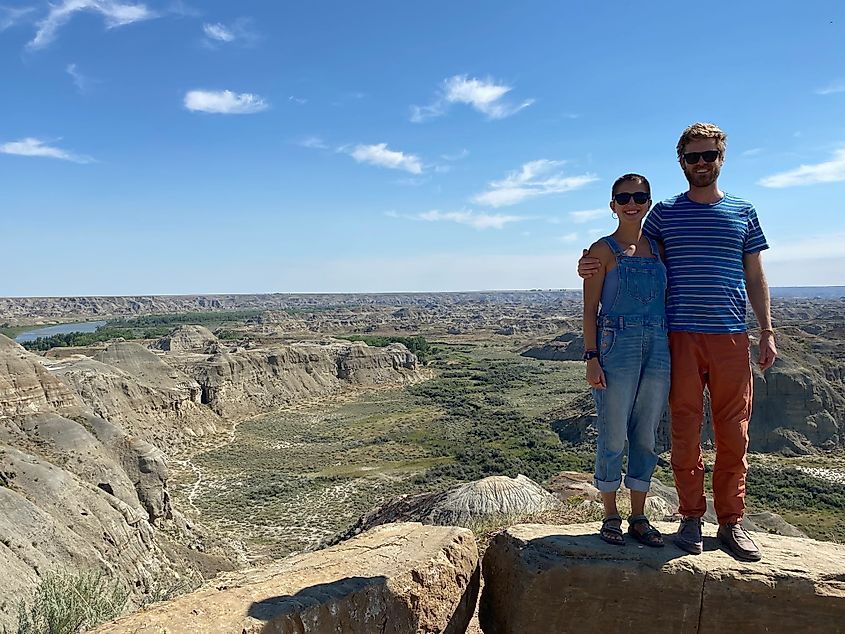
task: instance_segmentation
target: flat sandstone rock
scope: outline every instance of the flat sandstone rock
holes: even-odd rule
[[[513,526],[496,536],[486,551],[483,563],[484,586],[479,613],[481,627],[486,634],[572,632],[581,634],[637,631],[682,633],[713,632],[845,632],[845,547],[824,542],[757,533],[753,535],[764,553],[761,563],[741,563],[720,549],[713,524],[705,524],[704,554],[698,556],[688,555],[670,543],[678,524],[656,523],[668,542],[662,549],[643,546],[628,536],[623,547],[603,543],[598,536],[599,523],[559,526],[525,524]]]
[[[473,532],[463,528],[429,526],[413,523],[382,525],[357,537],[327,549],[293,556],[261,568],[222,575],[195,592],[149,608],[94,630],[98,634],[251,634],[336,633],[351,634],[437,632],[456,634],[465,632],[475,606],[479,587],[478,554]]]

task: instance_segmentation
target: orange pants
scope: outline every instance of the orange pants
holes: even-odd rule
[[[748,426],[752,403],[752,377],[747,333],[707,334],[675,331],[669,333],[671,360],[671,384],[669,400],[671,415],[671,461],[679,502],[679,512],[686,517],[701,517],[707,512],[704,491],[704,466],[700,442],[700,436],[703,423],[703,389],[709,387],[716,451],[716,458],[713,474],[714,507],[720,524],[740,522],[745,512],[745,480],[747,469]]]

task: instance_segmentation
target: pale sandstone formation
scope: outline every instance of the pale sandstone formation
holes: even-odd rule
[[[774,365],[764,374],[755,370],[753,413],[749,431],[751,448],[756,451],[773,452],[777,451],[791,455],[812,453],[814,448],[833,449],[842,446],[844,439],[841,428],[845,423],[845,398],[842,394],[841,387],[837,387],[818,371],[818,365],[806,363],[811,359],[802,359],[804,365],[787,353],[779,356]],[[752,346],[752,358],[756,361],[756,346]]]
[[[401,495],[373,509],[364,515],[348,530],[337,537],[336,541],[346,539],[376,526],[393,522],[421,522],[428,525],[455,526],[469,526],[481,520],[492,518],[501,519],[561,508],[560,501],[536,482],[521,474],[514,478],[503,476],[493,476],[455,486],[447,490],[433,493],[428,492],[414,495]]]
[[[130,591],[130,605],[137,606],[147,597],[198,579],[197,562],[214,571],[233,567],[225,556],[206,555],[196,545],[206,538],[201,530],[190,526],[170,508],[166,487],[166,472],[160,450],[126,435],[121,429],[93,416],[75,421],[47,413],[21,419],[0,421],[0,572],[4,581],[0,586],[0,627],[14,624],[19,601],[29,597],[45,573],[53,571],[73,573],[98,569]],[[169,538],[159,531],[165,528]],[[187,548],[194,541],[194,551]]]
[[[573,360],[581,361],[584,348],[583,336],[578,332],[567,332],[544,344],[537,346],[533,346],[521,352],[521,356],[542,360],[556,361]]]
[[[421,378],[416,366],[416,357],[402,345],[393,344],[383,348],[370,347],[362,343],[330,341],[303,343],[215,354],[211,356],[167,353],[166,361],[192,378],[201,387],[201,402],[222,417],[241,416],[263,412],[292,402],[298,399],[334,394],[349,386],[402,384],[417,381]]]
[[[119,424],[127,431],[169,450],[179,446],[189,437],[206,435],[217,430],[220,424],[220,417],[201,404],[201,387],[192,379],[140,344],[128,342],[116,342],[91,358],[83,357],[44,362],[49,370],[59,377],[78,394],[81,400],[98,416]]]
[[[218,339],[212,332],[203,326],[195,325],[185,325],[176,328],[169,334],[157,341],[154,347],[161,350],[171,352],[186,351],[209,352],[218,344]]]
[[[82,403],[70,389],[41,365],[33,362],[36,357],[7,337],[0,333],[0,418],[31,414],[47,409],[54,411],[67,411],[80,408]]]
[[[479,609],[480,624],[485,634],[571,632],[591,633],[640,631],[684,633],[711,632],[845,632],[845,547],[812,540],[755,534],[765,555],[762,563],[740,563],[718,548],[713,525],[705,525],[705,552],[699,556],[689,556],[670,544],[660,550],[637,545],[629,537],[626,547],[607,545],[598,538],[599,523],[563,526],[515,525],[496,536],[487,548],[483,563],[484,586]],[[664,534],[671,534],[677,524],[657,523]]]
[[[394,633],[433,633],[456,634],[465,632],[475,606],[479,587],[478,554],[474,537],[469,530],[451,527],[434,527],[411,523],[380,526],[351,540],[324,550],[290,557],[261,568],[222,575],[195,592],[152,607],[94,630],[98,634],[266,634],[333,633],[353,634]]]

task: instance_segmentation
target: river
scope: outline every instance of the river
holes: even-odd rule
[[[107,321],[93,321],[89,322],[85,322],[62,324],[47,327],[39,328],[19,334],[15,339],[16,343],[21,343],[35,340],[40,337],[47,337],[58,334],[77,333],[91,333],[101,326],[105,325]]]

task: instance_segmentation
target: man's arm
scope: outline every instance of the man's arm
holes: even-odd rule
[[[777,351],[772,326],[769,289],[763,268],[761,252],[746,253],[743,258],[744,273],[748,297],[761,330],[759,346],[759,363],[761,370],[765,370],[772,366],[777,356]]]

